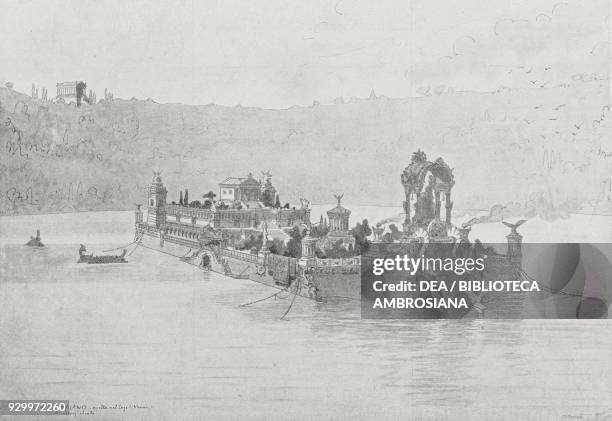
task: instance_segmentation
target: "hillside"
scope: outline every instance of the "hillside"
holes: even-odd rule
[[[454,202],[457,209],[489,208],[495,204],[531,202],[544,217],[552,217],[590,202],[607,202],[610,188],[610,100],[607,80],[544,89],[504,90],[493,93],[450,93],[445,95],[405,99],[373,98],[323,105],[276,110],[208,105],[159,104],[149,100],[116,100],[82,108],[39,101],[17,92],[0,87],[0,141],[3,147],[0,162],[0,214],[132,209],[134,202],[144,202],[144,189],[154,170],[161,170],[171,200],[178,200],[178,189],[188,188],[193,201],[228,176],[245,176],[250,170],[258,177],[261,170],[270,170],[282,200],[295,202],[300,195],[314,202],[331,202],[333,193],[344,192],[346,202],[366,204],[399,204],[404,199],[399,177],[414,150],[423,149],[431,160],[441,155],[455,170]]]

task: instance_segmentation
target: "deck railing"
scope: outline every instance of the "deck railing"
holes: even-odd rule
[[[223,249],[222,248],[221,253],[226,256],[253,263],[258,263],[261,259],[256,255],[248,253],[233,249]]]
[[[326,259],[322,259],[316,258],[315,263],[316,261],[316,266],[324,267],[339,266],[361,266],[361,256],[356,256],[348,258]]]

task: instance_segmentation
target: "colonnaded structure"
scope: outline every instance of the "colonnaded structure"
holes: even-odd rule
[[[56,94],[56,100],[61,100],[67,103],[73,102],[80,107],[83,101],[88,104],[96,104],[96,94],[90,89],[88,96],[86,92],[87,84],[82,81],[71,81],[69,82],[56,83],[57,96]]]
[[[260,183],[252,178],[252,174],[243,179],[237,178],[227,179],[220,183],[220,189],[221,197],[218,206],[212,206],[207,209],[167,203],[167,190],[163,185],[160,173],[154,173],[154,178],[148,190],[147,217],[147,224],[158,229],[168,226],[182,227],[191,232],[202,230],[203,226],[224,230],[241,229],[257,229],[265,222],[270,229],[290,228],[297,225],[302,225],[310,226],[310,216],[311,210],[306,200],[300,208],[276,208],[264,205],[259,199]],[[232,203],[234,207],[229,207],[226,203]]]
[[[136,220],[140,231],[153,232],[164,241],[171,241],[197,248],[199,240],[211,237],[216,239],[223,238],[227,240],[226,245],[231,244],[232,240],[246,232],[261,231],[264,223],[269,230],[280,230],[300,225],[309,227],[311,210],[307,201],[303,201],[301,208],[272,208],[261,203],[255,188],[259,189],[259,183],[250,175],[244,179],[233,178],[230,185],[227,179],[220,183],[220,191],[223,196],[217,205],[207,209],[167,203],[167,192],[159,172],[155,172],[151,183],[147,190],[146,221],[139,206],[136,212]],[[231,202],[235,207],[228,207],[227,202]]]
[[[446,164],[441,157],[432,162],[428,161],[425,153],[419,150],[413,154],[410,165],[406,167],[401,176],[401,180],[405,193],[404,209],[405,217],[403,228],[404,233],[412,235],[418,228],[427,229],[429,224],[434,220],[439,220],[444,222],[448,229],[452,226],[451,220],[453,203],[451,197],[451,191],[455,183],[452,169]],[[443,203],[445,210],[444,215],[440,212]]]
[[[341,195],[334,195],[337,201],[336,207],[327,211],[328,223],[327,227],[329,230],[326,235],[325,235],[317,241],[316,246],[321,250],[325,250],[332,247],[335,243],[340,243],[342,247],[348,250],[353,250],[355,246],[355,237],[349,233],[349,225],[351,211],[343,206],[342,207],[341,201],[344,195],[340,194]]]

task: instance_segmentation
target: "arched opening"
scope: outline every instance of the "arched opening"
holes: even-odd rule
[[[210,265],[211,259],[210,261],[210,256],[206,254],[205,253],[202,257],[201,263],[201,267],[209,267]]]

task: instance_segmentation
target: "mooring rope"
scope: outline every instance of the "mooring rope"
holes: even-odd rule
[[[126,256],[127,257],[134,253],[138,247],[140,245],[143,238],[141,234],[136,243],[136,245],[133,250],[129,252]]]
[[[342,299],[356,301],[361,301],[361,299],[352,297],[336,295],[332,295],[334,296],[327,296],[324,298],[329,299]]]
[[[103,252],[108,252],[126,248],[142,240],[142,234],[140,234],[134,241],[126,245],[102,251]]]
[[[298,285],[296,285],[296,288],[294,296],[288,308],[281,318],[279,319],[282,320],[283,320],[291,310],[296,298],[298,295],[301,289],[301,283],[302,282],[298,281]]]
[[[520,272],[527,280],[535,282],[542,287],[548,292],[552,293],[575,297],[582,297],[583,295],[584,294],[571,293],[560,290],[557,290],[539,281],[530,275],[526,273],[522,268]]]
[[[113,248],[115,249],[102,250],[102,253],[108,253],[109,251],[113,251],[123,249],[128,247],[141,241],[144,234],[142,233],[140,233],[132,242],[123,246],[117,247]]]
[[[136,243],[139,240],[136,240],[126,245],[110,249],[106,250],[102,250],[102,252],[109,252],[117,250],[124,249]]]
[[[260,302],[267,300],[271,298],[276,297],[282,292],[286,290],[281,290],[267,297],[257,300],[253,301],[243,304],[239,305],[239,307],[244,307]]]

